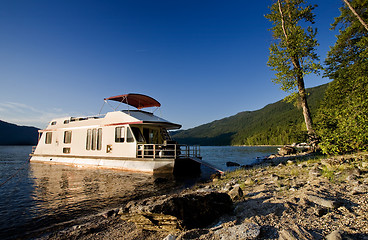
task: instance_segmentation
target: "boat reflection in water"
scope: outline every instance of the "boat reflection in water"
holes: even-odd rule
[[[35,210],[37,217],[33,219],[33,223],[38,222],[37,229],[46,224],[48,225],[77,218],[82,216],[100,212],[106,209],[120,206],[126,201],[163,193],[166,191],[171,191],[180,186],[173,181],[168,181],[163,184],[156,184],[154,176],[145,174],[129,173],[116,170],[109,170],[90,168],[79,168],[63,165],[59,165],[36,163],[30,163],[30,172],[31,176],[34,180],[34,191],[32,195],[35,203]]]

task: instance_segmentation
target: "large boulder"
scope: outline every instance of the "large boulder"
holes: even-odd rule
[[[283,156],[286,155],[294,154],[296,153],[296,149],[294,147],[290,146],[284,146],[280,148],[278,152],[278,154]]]
[[[174,216],[181,221],[182,226],[190,229],[204,227],[210,224],[222,215],[231,211],[232,211],[232,201],[229,195],[225,193],[215,192],[193,192],[195,193],[180,194],[165,196],[153,197],[138,201],[132,201],[127,204],[125,208],[125,212],[132,213],[155,213]]]

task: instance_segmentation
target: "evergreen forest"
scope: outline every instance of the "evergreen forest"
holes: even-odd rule
[[[249,111],[241,112],[233,116],[218,120],[184,131],[172,132],[172,137],[180,143],[185,144],[195,144],[216,146],[219,145],[281,145],[285,144],[305,142],[308,138],[301,109],[291,103],[281,100],[275,103],[270,104],[259,110],[255,111]],[[312,88],[307,89],[308,96],[307,98],[310,104],[312,116],[315,116],[328,86],[327,84]]]

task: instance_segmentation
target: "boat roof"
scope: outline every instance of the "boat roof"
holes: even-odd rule
[[[122,111],[118,111],[110,112],[105,115],[101,116],[81,117],[69,117],[63,118],[53,119],[48,126],[47,129],[70,128],[92,126],[112,126],[123,125],[130,124],[128,125],[144,124],[153,125],[163,127],[167,129],[177,129],[181,128],[181,125],[170,122],[151,113],[140,110],[124,110]]]
[[[131,93],[127,94],[119,95],[103,99],[106,101],[109,100],[116,101],[127,104],[136,108],[139,109],[151,107],[160,107],[161,105],[158,101],[151,97],[142,94]]]

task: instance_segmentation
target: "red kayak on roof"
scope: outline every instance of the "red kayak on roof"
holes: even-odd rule
[[[130,105],[139,109],[151,107],[160,107],[161,105],[158,101],[151,97],[142,94],[138,94],[130,93],[128,94],[120,95],[107,98],[104,99],[105,101],[108,100],[116,101]]]

